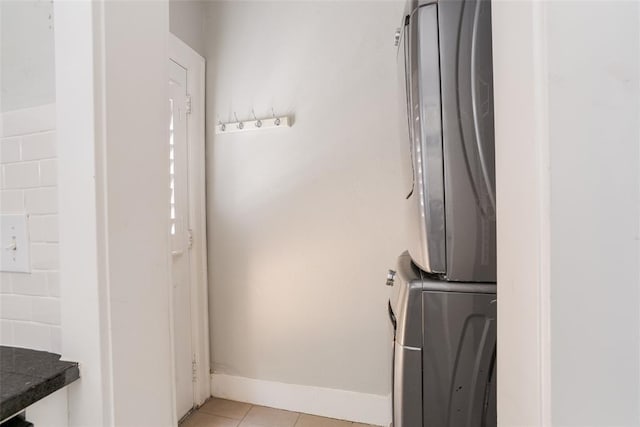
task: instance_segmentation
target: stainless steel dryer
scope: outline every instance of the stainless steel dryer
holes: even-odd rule
[[[402,146],[405,178],[405,198],[409,208],[407,248],[416,265],[425,271],[439,275],[442,280],[469,282],[496,282],[495,160],[494,145],[492,53],[491,44],[491,9],[489,0],[409,1],[401,27],[396,35],[398,42],[397,58],[402,120],[399,142]]]

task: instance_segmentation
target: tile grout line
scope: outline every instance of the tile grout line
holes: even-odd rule
[[[237,421],[236,427],[240,427],[247,417],[251,410],[257,407],[262,407],[264,406],[251,404],[247,402],[231,401],[233,402],[249,404],[249,407],[245,413],[242,418],[238,419],[231,418],[227,416],[218,414],[212,414],[205,412],[201,410],[204,405],[203,405],[194,412],[205,414],[203,415],[210,415],[222,418],[229,420]],[[265,408],[285,411],[288,412],[295,413],[296,417],[291,427],[297,427],[302,415],[306,413],[295,411],[289,411],[281,409],[269,407],[263,407]],[[345,420],[334,419],[332,420],[342,421],[346,422],[350,426],[354,426],[358,423]],[[370,427],[378,427],[372,425]],[[326,418],[325,416],[320,418]]]
[[[245,419],[248,414],[255,405],[251,404],[249,404],[250,406],[249,408],[242,418],[238,423],[237,426],[240,426]]]
[[[297,416],[292,427],[296,427],[300,418],[301,414],[300,412],[297,412]]]

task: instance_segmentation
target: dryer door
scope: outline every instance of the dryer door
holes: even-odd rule
[[[409,229],[407,245],[413,261],[426,272],[442,274],[446,272],[446,249],[444,183],[442,137],[440,83],[438,32],[438,5],[434,3],[416,8],[410,15],[406,36],[408,45],[405,51],[409,58],[406,63],[407,71],[409,114],[409,133],[414,185],[408,196],[410,218],[408,222]]]
[[[495,152],[494,145],[491,10],[491,2],[487,0],[466,0],[462,1],[443,1],[438,3],[439,34],[441,67],[442,111],[446,206],[446,271],[448,280],[464,282],[496,282]]]
[[[408,63],[409,58],[408,45],[409,16],[403,17],[402,24],[397,34],[398,40],[398,47],[396,55],[398,87],[397,85],[398,101],[398,110],[400,114],[398,126],[398,140],[401,145],[401,153],[403,180],[403,196],[407,199],[412,197],[415,187],[415,176],[413,167],[412,140],[411,134],[413,130],[409,119],[410,105],[408,100],[409,90]]]

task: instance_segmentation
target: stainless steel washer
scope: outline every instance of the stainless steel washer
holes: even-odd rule
[[[496,284],[446,282],[433,279],[414,265],[406,251],[398,259],[397,276],[391,280],[393,287],[393,295],[389,302],[389,315],[394,328],[393,407],[393,427],[493,427],[497,425],[496,408]]]

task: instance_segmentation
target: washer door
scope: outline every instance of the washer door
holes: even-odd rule
[[[422,358],[423,368],[423,399],[424,427],[495,427],[495,368],[496,334],[496,295],[490,294],[432,291],[424,291],[423,296],[423,320],[424,342]]]

